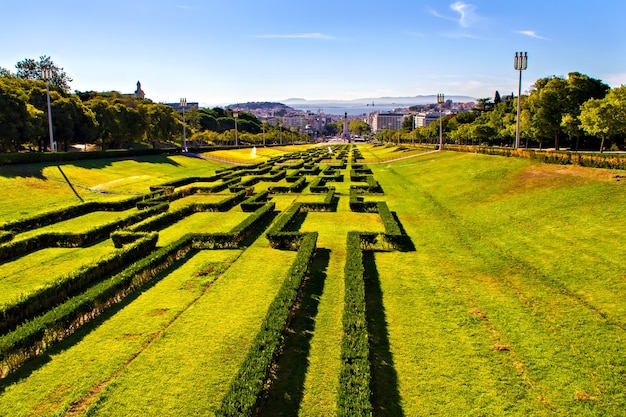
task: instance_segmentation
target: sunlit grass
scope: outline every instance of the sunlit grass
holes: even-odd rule
[[[0,305],[8,303],[22,296],[26,296],[43,287],[58,278],[75,272],[84,266],[91,264],[97,260],[111,254],[116,250],[111,240],[106,240],[100,243],[83,248],[51,248],[40,250],[2,264],[2,271],[0,275]]]
[[[40,164],[31,164],[0,166],[0,187],[2,194],[0,201],[0,222],[7,222],[31,216],[35,214],[78,204],[82,201],[115,201],[150,192],[149,186],[162,184],[177,179],[198,176],[212,176],[216,170],[229,165],[212,161],[178,155],[168,156],[163,155],[120,160],[89,160],[66,163],[60,165]],[[74,193],[63,177],[64,172],[80,199]]]

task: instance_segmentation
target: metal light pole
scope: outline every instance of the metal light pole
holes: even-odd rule
[[[265,131],[264,124],[262,121],[262,133],[263,145],[264,147],[266,146]]]
[[[44,67],[41,69],[42,77],[45,81],[46,84],[47,98],[48,122],[49,126],[50,152],[55,152],[54,146],[53,131],[51,110],[51,106],[49,86],[49,82],[52,77],[52,71],[50,67]]]
[[[441,107],[442,105],[445,101],[444,95],[445,94],[441,93],[437,95],[437,102],[439,105],[439,150],[441,151],[443,148],[442,124],[442,111]]]
[[[527,69],[527,52],[516,52],[514,59],[514,69],[519,71],[518,93],[517,108],[516,134],[515,149],[520,149],[520,124],[521,102],[521,89],[522,71]]]
[[[181,98],[180,100],[180,104],[182,108],[183,120],[183,132],[184,136],[183,145],[183,152],[187,152],[186,133],[186,127],[185,112],[185,108],[187,103],[187,99],[185,98]]]
[[[237,127],[238,111],[233,111],[233,115],[235,124],[235,145],[237,148],[238,144],[238,131]]]

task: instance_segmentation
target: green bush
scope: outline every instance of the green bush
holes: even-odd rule
[[[115,272],[150,254],[154,250],[158,238],[158,234],[148,234],[107,257],[100,259],[89,265],[83,267],[77,271],[60,277],[25,297],[8,304],[0,306],[0,333],[4,333],[23,321],[28,320],[36,316],[76,295]]]
[[[220,408],[216,411],[216,416],[253,416],[262,394],[273,362],[279,350],[283,332],[288,325],[291,312],[305,276],[308,270],[316,245],[317,233],[308,233],[303,235],[297,255],[288,272],[278,293],[270,305],[260,329],[254,339],[246,357],[240,366],[239,370],[222,400]]]
[[[4,224],[0,226],[0,230],[7,230],[16,233],[21,233],[53,224],[97,211],[124,211],[133,208],[143,197],[134,197],[123,201],[109,202],[90,202],[72,206],[65,208],[44,213],[20,220]]]
[[[366,316],[364,270],[362,259],[361,240],[359,232],[349,232],[347,239],[347,256],[344,271],[345,284],[344,307],[342,320],[343,330],[341,349],[341,366],[339,380],[337,411],[337,416],[372,416],[372,407],[370,401],[370,381],[369,346]]]
[[[16,240],[0,245],[0,261],[23,255],[29,253],[46,248],[59,247],[68,248],[81,246],[93,243],[109,237],[110,233],[118,229],[124,228],[150,217],[163,210],[163,206],[159,205],[155,205],[125,218],[117,220],[111,223],[95,227],[87,231],[80,233],[43,233],[27,239]]]

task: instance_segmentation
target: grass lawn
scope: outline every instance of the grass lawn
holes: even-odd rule
[[[101,258],[103,258],[117,250],[110,239],[84,248],[51,248],[40,250],[2,264],[2,272],[0,272],[0,305],[6,304],[23,296],[27,296],[33,292],[60,277],[74,272],[82,267],[90,264]]]
[[[375,267],[381,287],[389,334],[389,345],[397,373],[399,394],[405,415],[433,415],[446,410],[454,415],[619,415],[626,405],[624,394],[624,309],[617,300],[626,295],[626,268],[618,260],[617,239],[624,235],[619,208],[626,203],[624,185],[597,171],[482,156],[444,153],[373,169],[387,194],[390,209],[396,211],[417,249],[416,253],[377,253]],[[392,203],[402,197],[403,204]]]
[[[95,407],[89,415],[210,415],[210,411],[217,407],[230,380],[234,375],[295,253],[267,249],[265,241],[251,247],[239,258],[241,251],[201,251],[165,273],[162,278],[114,314],[97,322],[89,333],[74,336],[37,362],[43,361],[27,378],[7,387],[0,395],[0,415],[56,415],[64,410],[83,411]],[[269,255],[278,262],[258,268]]]
[[[54,164],[31,164],[0,166],[0,187],[2,194],[0,201],[0,222],[6,222],[77,204],[81,202],[64,179],[63,174],[68,178],[77,194],[85,201],[109,201],[123,199],[133,195],[148,193],[150,185],[157,185],[176,179],[197,176],[208,176],[226,165],[212,161],[178,155],[170,156],[163,155],[121,160],[110,159],[77,161],[58,165]]]
[[[401,152],[392,147],[358,145],[369,166],[386,194],[363,196],[366,201],[385,201],[413,243],[415,251],[377,251],[364,253],[366,302],[370,349],[373,416],[479,415],[484,416],[626,416],[626,267],[621,250],[626,232],[626,184],[615,176],[624,172],[537,163],[530,160],[451,152],[425,153],[424,148]],[[247,250],[192,252],[144,289],[0,383],[0,415],[213,415],[248,348],[296,252],[272,250],[263,234]],[[273,369],[272,383],[260,410],[261,416],[324,416],[336,414],[342,326],[347,231],[384,231],[379,214],[349,211],[349,164],[344,182],[326,184],[337,188],[337,212],[309,212],[300,217],[299,231],[318,231],[318,247],[293,320],[285,333],[285,346]],[[80,178],[78,192],[94,198],[116,198],[146,191],[148,186],[186,177],[211,175],[219,164],[177,155],[143,161],[95,161],[62,167],[69,178]],[[0,296],[10,300],[60,274],[72,271],[81,261],[114,250],[110,241],[88,248],[39,251],[3,265]],[[75,198],[51,186],[61,174],[56,166],[45,166],[14,169],[11,175],[0,166],[0,186],[6,184],[7,198],[15,200],[13,217],[57,207]],[[227,231],[249,216],[237,206],[224,213],[197,213],[159,231],[161,246],[193,231]],[[302,194],[273,195],[276,211],[284,211],[296,201],[322,201],[326,195],[310,193],[307,187]],[[72,230],[120,213],[83,216],[56,226]],[[194,195],[172,203],[172,207],[224,198],[225,194]],[[270,157],[293,148],[257,148],[257,157]],[[250,149],[219,151],[234,158],[250,158]],[[109,197],[86,190],[98,186],[110,191]],[[286,182],[255,184],[255,192]],[[423,155],[391,162],[383,162],[413,152]],[[0,221],[10,220],[9,209],[0,207]]]

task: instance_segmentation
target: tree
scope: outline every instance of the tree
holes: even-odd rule
[[[578,118],[581,123],[581,128],[587,133],[601,138],[600,152],[603,152],[606,140],[619,135],[623,135],[626,130],[626,86],[622,86],[611,90],[605,98],[601,99],[592,99],[585,102],[581,108],[581,112]]]
[[[500,95],[499,91],[496,90],[495,92],[493,101],[494,105],[496,105],[502,101],[501,99],[501,95]]]
[[[566,111],[567,86],[567,82],[562,78],[554,76],[550,78],[537,80],[535,84],[535,90],[530,93],[529,101],[533,116],[533,121],[534,131],[536,135],[546,138],[550,137],[554,138],[555,149],[560,149],[559,138],[562,132],[562,128],[561,124],[563,116]]]
[[[478,98],[477,101],[478,102],[476,106],[471,110],[478,115],[480,115],[486,112],[493,110],[493,103],[490,98]]]
[[[348,126],[349,131],[356,135],[363,135],[372,131],[368,124],[361,120],[357,120],[355,119],[350,122]]]
[[[16,64],[18,78],[30,80],[37,80],[44,81],[42,75],[42,68],[50,68],[52,76],[50,82],[53,85],[61,89],[65,92],[69,92],[70,88],[69,83],[73,81],[65,72],[63,68],[59,67],[52,61],[50,57],[45,55],[40,57],[40,61],[36,61],[28,58],[21,61]]]

